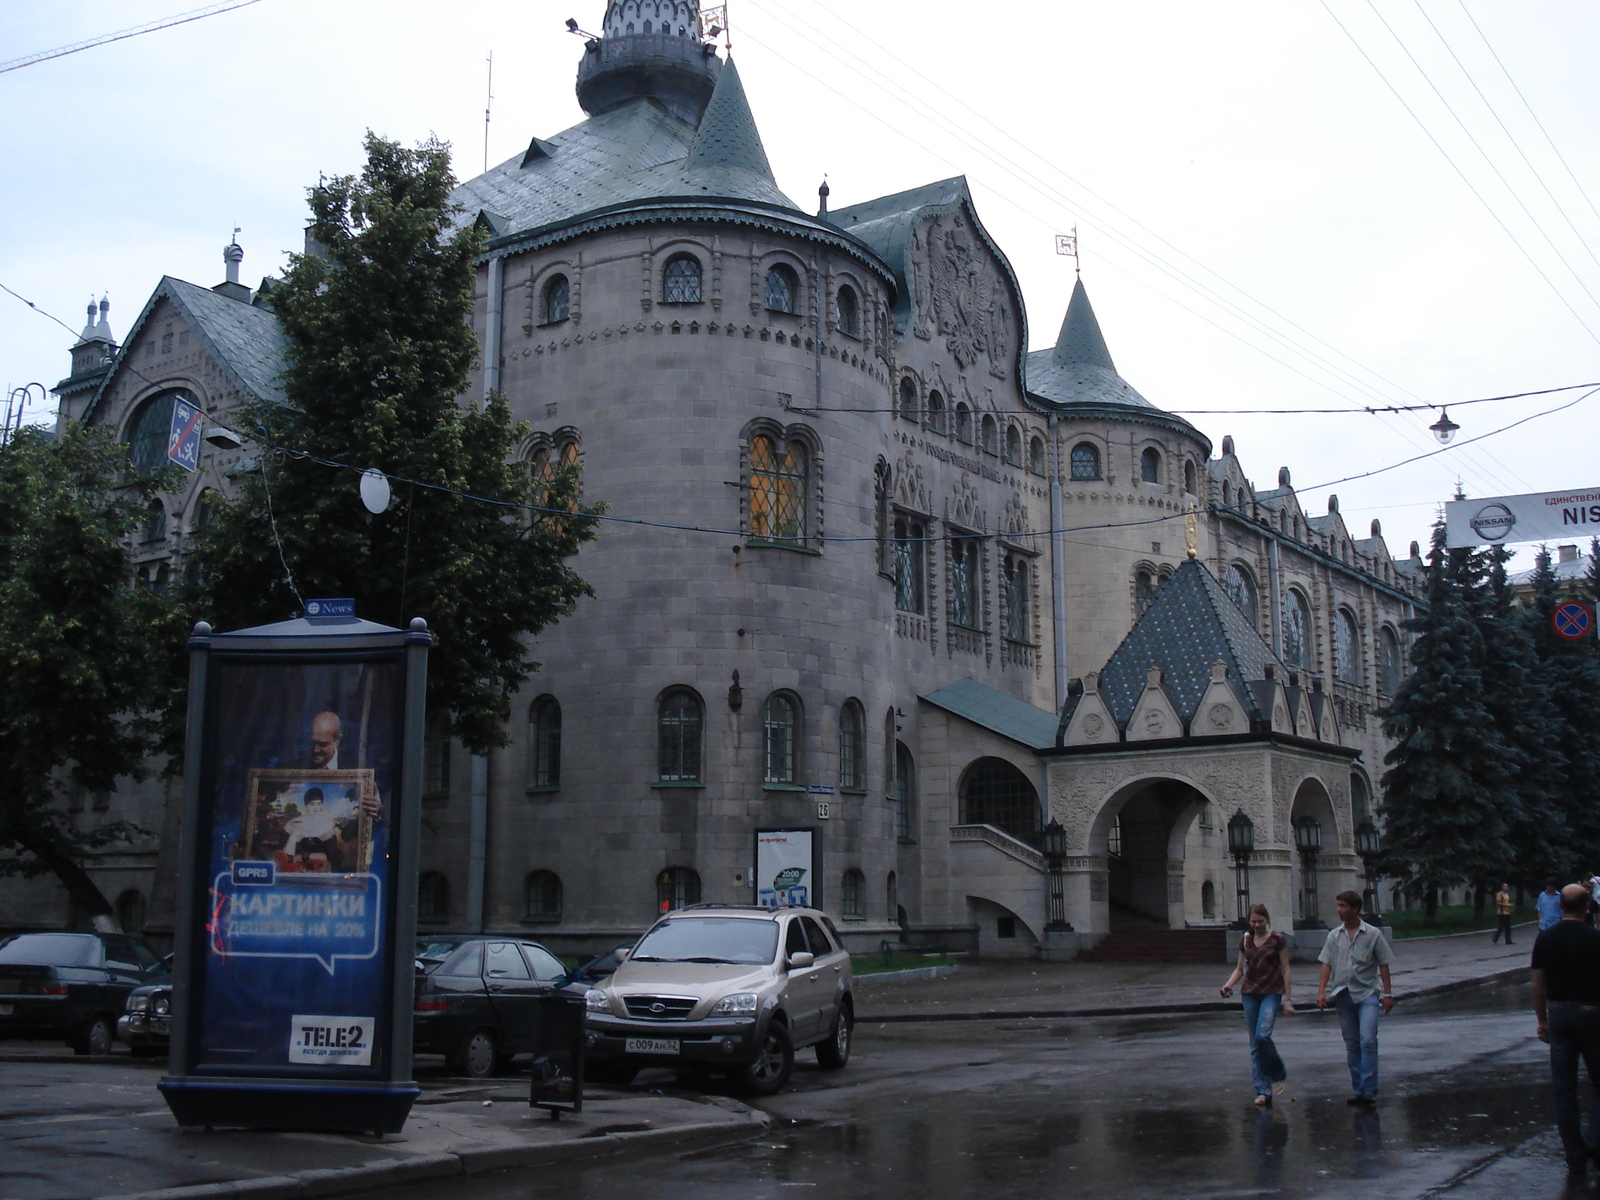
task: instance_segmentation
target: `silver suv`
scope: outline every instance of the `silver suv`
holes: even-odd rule
[[[657,922],[630,951],[618,951],[620,965],[608,980],[587,992],[587,1060],[592,1078],[626,1082],[640,1069],[650,1065],[726,1072],[748,1094],[769,1095],[781,1090],[791,1074],[796,1049],[814,1045],[820,1067],[840,1069],[849,1059],[853,1022],[851,962],[830,919],[818,910],[701,904],[674,911]]]

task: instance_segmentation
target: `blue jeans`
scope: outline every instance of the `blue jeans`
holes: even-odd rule
[[[1277,994],[1242,994],[1243,1011],[1249,1037],[1253,1083],[1258,1095],[1271,1096],[1272,1085],[1287,1079],[1287,1071],[1274,1045],[1273,1034],[1283,997]]]
[[[1345,1045],[1353,1092],[1360,1097],[1375,1098],[1378,1088],[1378,1023],[1381,1012],[1381,999],[1376,993],[1359,1002],[1352,1000],[1346,988],[1335,995],[1334,1003]]]
[[[1548,1005],[1552,1086],[1558,1128],[1569,1168],[1580,1171],[1585,1167],[1588,1147],[1600,1148],[1600,1102],[1590,1108],[1586,1141],[1578,1095],[1578,1066],[1581,1058],[1593,1084],[1600,1089],[1600,1006],[1552,1001]]]

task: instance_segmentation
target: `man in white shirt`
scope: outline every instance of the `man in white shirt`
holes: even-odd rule
[[[1317,998],[1319,1009],[1335,1006],[1346,1048],[1353,1093],[1348,1103],[1366,1108],[1375,1104],[1378,1086],[1378,1045],[1377,1034],[1379,1015],[1391,1012],[1394,1002],[1390,968],[1392,951],[1379,930],[1361,920],[1362,896],[1356,891],[1344,891],[1335,898],[1340,924],[1329,931],[1319,958],[1321,965]]]

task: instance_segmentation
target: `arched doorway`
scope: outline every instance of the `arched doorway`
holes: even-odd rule
[[[1290,878],[1294,928],[1326,928],[1334,915],[1334,895],[1338,888],[1331,886],[1334,877],[1327,871],[1327,857],[1339,852],[1339,827],[1331,797],[1320,780],[1312,776],[1303,781],[1297,790],[1290,814],[1290,834],[1294,848],[1291,858]]]
[[[1185,927],[1185,844],[1190,827],[1208,799],[1192,785],[1177,779],[1147,779],[1126,786],[1103,805],[1090,832],[1090,855],[1104,856],[1107,866],[1105,895],[1112,929],[1120,923],[1151,922],[1172,928]]]

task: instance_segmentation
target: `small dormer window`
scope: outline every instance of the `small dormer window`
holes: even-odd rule
[[[859,303],[856,292],[850,286],[846,285],[840,288],[837,294],[837,330],[850,337],[860,337],[860,324]]]
[[[693,255],[681,254],[670,259],[666,264],[662,274],[662,299],[664,303],[699,303],[702,299],[702,274],[700,262]]]
[[[543,293],[543,323],[550,324],[568,320],[570,311],[570,285],[566,276],[558,274],[547,283]]]

